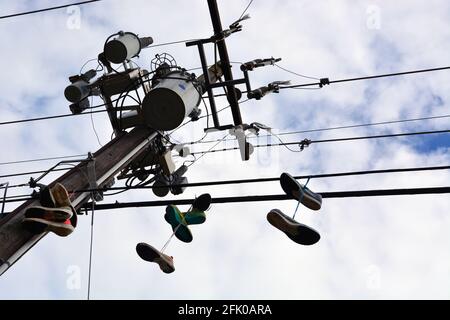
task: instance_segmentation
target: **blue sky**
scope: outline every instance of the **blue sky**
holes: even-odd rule
[[[296,203],[282,202],[219,205],[213,206],[204,225],[193,227],[194,241],[188,245],[173,240],[167,251],[175,257],[176,272],[171,275],[162,274],[156,266],[139,260],[134,250],[136,243],[144,241],[160,248],[171,233],[163,217],[164,207],[105,211],[96,213],[92,289],[94,299],[368,299],[449,298],[450,274],[449,198],[446,194],[413,197],[388,197],[368,199],[328,199],[319,213],[300,208],[299,220],[320,231],[322,239],[315,247],[300,247],[268,224],[265,215],[274,207],[292,215]],[[443,66],[447,65],[450,48],[450,3],[444,0],[420,1],[372,1],[331,0],[316,2],[292,0],[283,1],[255,0],[249,12],[253,19],[244,22],[244,30],[227,39],[232,61],[248,61],[255,58],[282,57],[281,66],[302,74],[335,79]],[[75,11],[61,10],[0,21],[3,68],[0,101],[2,121],[70,112],[63,95],[69,76],[78,73],[84,62],[98,55],[106,38],[120,29],[155,38],[155,43],[210,36],[212,29],[205,1],[106,0],[80,8],[79,27],[70,27]],[[241,105],[244,122],[261,122],[281,131],[299,130],[450,114],[449,71],[405,77],[331,85],[319,90],[287,90]],[[295,175],[404,167],[448,165],[450,145],[447,135],[313,145],[302,153],[292,153],[283,148],[259,150],[249,162],[241,162],[237,152],[209,154],[189,169],[188,176],[190,182],[278,176],[284,171]],[[0,278],[0,299],[86,299],[90,217],[81,216],[75,233],[64,240],[50,234]],[[0,162],[84,153],[99,149],[89,115],[0,127],[2,155]],[[448,172],[415,173],[311,180],[308,186],[317,191],[327,191],[446,186],[450,177]],[[449,119],[426,121],[292,136],[288,139],[349,137],[362,135],[448,129]],[[242,195],[282,193],[278,183],[189,189],[177,198],[189,198],[207,191],[216,197]],[[147,69],[154,54],[167,52],[175,57],[179,65],[189,68],[200,65],[196,49],[176,45],[144,50],[136,62]],[[294,83],[310,82],[274,67],[266,67],[251,73],[254,88],[276,80],[290,80]],[[0,12],[5,14],[55,5],[55,1],[0,1]],[[219,1],[224,26],[234,22],[248,3],[243,0]],[[201,136],[206,123],[200,121],[181,130],[173,137],[181,141],[191,141]],[[137,190],[109,198],[104,202],[151,200],[155,198],[149,190]],[[106,114],[94,114],[93,118],[102,144],[110,141],[111,129]],[[45,169],[53,162],[0,166],[0,174]],[[73,269],[80,272],[80,287],[71,289],[69,285]],[[229,112],[222,112],[222,124],[231,120]],[[16,177],[10,183],[23,183],[30,177]],[[11,190],[11,195],[30,192],[26,189]],[[198,145],[191,150],[203,150],[213,145]],[[212,133],[208,139],[222,138],[221,133]],[[227,105],[226,101],[218,99],[219,108]]]

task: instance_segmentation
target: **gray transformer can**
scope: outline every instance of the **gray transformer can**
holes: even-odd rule
[[[167,131],[175,129],[182,124],[183,120],[187,117],[197,108],[201,101],[201,88],[193,82],[190,74],[182,71],[174,71],[165,75],[160,79],[158,84],[146,95],[142,103],[143,113],[145,123],[150,127],[156,130],[162,130]]]

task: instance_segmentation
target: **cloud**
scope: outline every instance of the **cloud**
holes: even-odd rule
[[[163,218],[164,208],[149,208],[103,211],[95,214],[92,297],[99,299],[364,299],[428,298],[448,299],[449,267],[449,202],[446,194],[362,199],[325,199],[319,213],[300,207],[298,220],[319,230],[322,238],[315,247],[300,247],[266,222],[266,213],[274,207],[292,215],[296,205],[294,201],[214,205],[204,225],[193,227],[194,241],[189,245],[173,240],[166,252],[175,258],[176,273],[164,275],[157,266],[140,260],[134,250],[136,243],[146,242],[161,248],[172,231]],[[282,57],[281,66],[306,75],[335,79],[442,66],[446,65],[449,48],[448,4],[445,0],[424,1],[333,1],[309,2],[308,1],[255,2],[250,9],[252,19],[244,22],[244,31],[227,39],[232,61],[248,61],[255,58]],[[3,121],[69,112],[63,93],[69,76],[77,73],[84,62],[98,55],[107,36],[119,30],[127,30],[154,37],[156,43],[210,36],[212,29],[205,1],[136,1],[130,6],[114,0],[81,7],[80,29],[67,29],[67,20],[72,15],[63,10],[0,21],[4,63],[2,67],[0,107]],[[319,90],[286,90],[241,105],[243,119],[248,122],[259,121],[281,131],[299,130],[448,114],[450,94],[445,84],[450,81],[448,71],[429,74],[331,85]],[[419,148],[412,141],[425,141],[420,137],[312,145],[301,153],[293,153],[281,147],[259,149],[249,162],[240,162],[239,152],[209,153],[188,170],[190,182],[278,176],[283,170],[295,174],[308,174],[405,167],[447,165],[450,159],[448,139],[436,140],[433,149]],[[0,278],[0,297],[4,299],[84,299],[86,295],[90,227],[90,216],[80,216],[80,225],[71,237],[64,239],[51,235],[45,238]],[[95,151],[98,147],[89,115],[0,127],[1,162]],[[449,173],[442,171],[311,180],[308,185],[316,191],[330,191],[443,186],[449,182]],[[446,129],[447,119],[316,133],[285,137],[288,142],[310,138],[321,139],[403,131]],[[278,182],[188,189],[180,198],[188,198],[208,191],[215,197],[282,193]],[[181,44],[144,50],[137,62],[147,69],[156,53],[167,51],[184,67],[199,67],[197,50]],[[290,80],[294,83],[311,82],[273,67],[267,67],[251,72],[252,85],[256,88],[275,80]],[[224,27],[236,20],[248,2],[234,0],[220,3]],[[202,136],[206,122],[202,120],[179,130],[173,137],[181,141],[194,141]],[[109,198],[104,202],[151,200],[155,198],[150,190],[137,190]],[[1,166],[0,174],[46,169],[51,162]],[[110,140],[111,130],[106,114],[94,115],[95,124],[103,144]],[[71,291],[67,286],[71,265],[81,269],[81,288]],[[16,12],[35,8],[36,3],[1,3],[2,12]],[[380,28],[367,28],[374,11],[367,8],[378,9]],[[223,125],[231,122],[229,110],[220,114]],[[206,150],[214,144],[194,145],[191,150]],[[10,179],[12,183],[26,182],[28,176]],[[220,139],[223,135],[215,132],[206,139]],[[28,189],[18,189],[10,194],[27,193]],[[219,107],[226,106],[227,101],[218,99]],[[51,1],[40,1],[39,6],[51,5]],[[212,51],[208,49],[209,61],[213,61]]]

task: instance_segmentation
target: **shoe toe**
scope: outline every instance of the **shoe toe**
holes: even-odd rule
[[[287,234],[290,239],[299,244],[307,246],[313,245],[317,243],[320,239],[320,235],[317,231],[312,228],[302,224],[300,224],[297,228],[297,233],[293,235],[291,234]]]
[[[210,207],[212,198],[210,194],[203,194],[194,200],[193,207],[193,209],[196,209],[200,211],[206,211]]]

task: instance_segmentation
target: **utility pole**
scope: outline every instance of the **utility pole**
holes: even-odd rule
[[[127,133],[123,133],[110,142],[94,154],[92,158],[85,160],[49,185],[52,186],[57,183],[61,183],[69,190],[82,190],[87,188],[91,188],[93,183],[100,188],[111,181],[115,175],[137,157],[148,150],[148,147],[152,140],[157,137],[157,133],[145,127],[138,127]],[[38,205],[39,200],[30,200],[24,203],[4,218],[0,220],[0,275],[2,274],[18,260],[40,240],[47,234],[45,233],[35,235],[30,233],[22,227],[22,222],[26,209],[34,205]],[[80,193],[75,192],[70,195],[71,202],[77,210],[83,206],[91,197],[91,193],[88,192]],[[95,181],[89,181],[87,177],[94,177]]]

